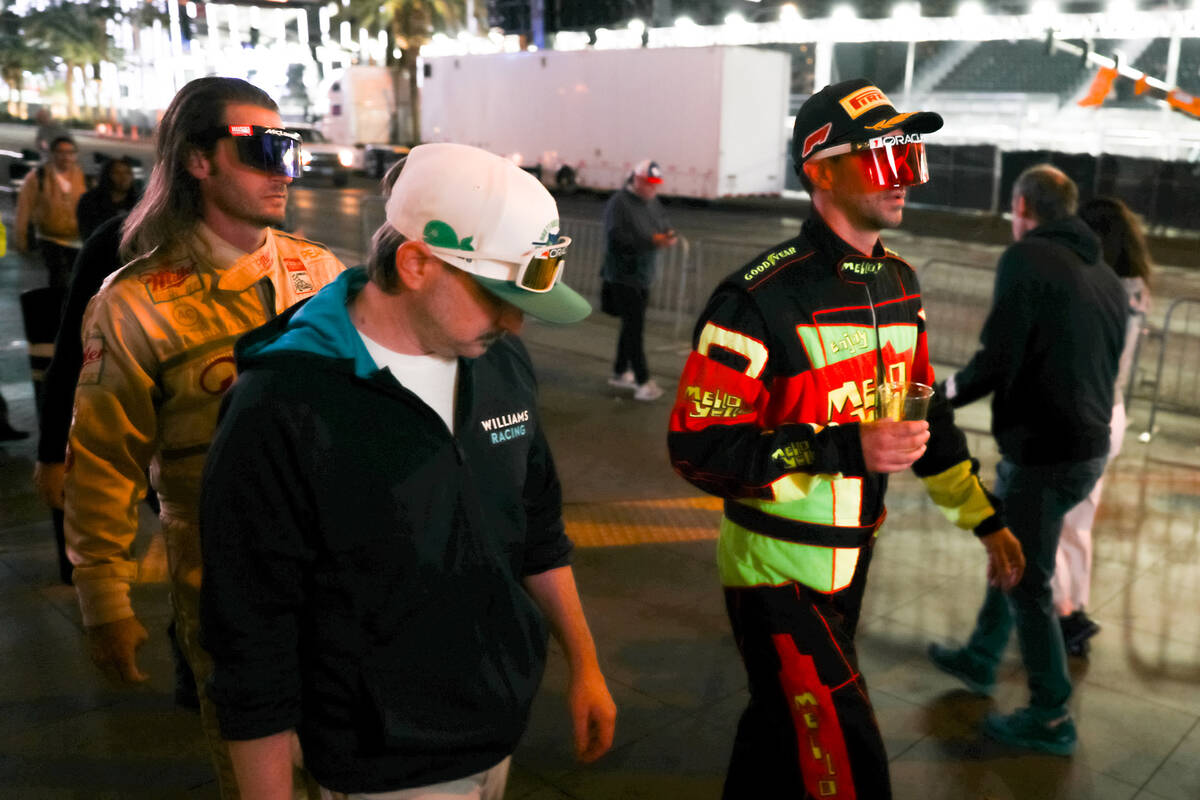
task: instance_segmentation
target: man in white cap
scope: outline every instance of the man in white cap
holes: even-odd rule
[[[603,288],[602,307],[605,312],[619,317],[621,322],[613,373],[608,383],[617,388],[634,390],[634,400],[652,401],[662,396],[663,391],[651,377],[644,349],[644,324],[650,289],[658,276],[658,250],[675,244],[677,238],[657,197],[663,178],[659,164],[651,160],[644,160],[635,166],[623,189],[613,194],[606,205],[604,215],[606,250],[602,267]]]
[[[210,452],[200,513],[204,560],[203,631],[215,664],[210,690],[244,795],[262,800],[289,797],[291,730],[298,733],[306,765],[331,799],[499,798],[543,672],[548,626],[562,646],[570,671],[568,699],[577,758],[592,762],[611,746],[616,715],[577,594],[561,514],[561,490],[539,417],[533,368],[517,334],[526,313],[557,324],[578,321],[591,311],[586,301],[559,280],[570,240],[560,234],[556,204],[538,181],[501,157],[458,144],[416,146],[392,176],[384,224],[375,235],[366,267],[351,269],[309,302],[243,338],[236,347],[240,373]]]

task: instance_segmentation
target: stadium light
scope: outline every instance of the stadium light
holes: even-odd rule
[[[898,2],[893,7],[891,13],[891,18],[895,20],[912,20],[920,17],[920,6],[918,2]]]
[[[1054,16],[1060,12],[1057,3],[1052,0],[1035,0],[1030,9],[1030,14],[1035,17],[1042,18]]]
[[[745,24],[746,20],[744,16],[735,11],[727,14],[724,18],[724,24],[727,26],[735,26]]]
[[[984,8],[982,4],[979,0],[964,0],[958,6],[956,10],[956,16],[963,19],[976,19],[984,15]]]
[[[791,3],[787,3],[779,6],[779,22],[786,24],[794,24],[800,22],[802,18],[801,14],[797,6]]]
[[[830,18],[835,21],[847,22],[852,21],[857,19],[857,14],[852,6],[845,4],[841,4],[831,9]]]
[[[629,30],[639,37],[645,32],[646,26],[642,20],[638,18],[634,18],[629,21],[627,26]]]
[[[682,29],[687,28],[694,28],[698,26],[689,16],[680,16],[674,20],[674,27]]]

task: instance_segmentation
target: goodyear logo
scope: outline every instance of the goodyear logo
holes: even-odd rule
[[[855,119],[873,108],[885,105],[892,105],[888,99],[881,90],[873,86],[868,86],[854,92],[838,101],[851,119]]]
[[[697,418],[725,418],[737,416],[743,413],[747,410],[744,400],[738,396],[718,391],[711,391],[705,390],[698,386],[688,386],[685,393],[692,406],[688,417]]]
[[[774,463],[782,469],[793,470],[813,464],[814,454],[810,442],[792,442],[773,452],[770,457]]]
[[[753,267],[744,274],[744,280],[751,280],[760,274],[776,265],[780,260],[796,253],[796,247],[790,247],[783,250],[777,251],[770,254],[761,262]]]

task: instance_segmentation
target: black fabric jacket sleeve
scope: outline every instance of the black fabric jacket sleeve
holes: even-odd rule
[[[201,604],[202,643],[222,668],[213,672],[208,691],[216,707],[223,737],[232,740],[255,739],[297,727],[301,720],[301,674],[299,662],[299,612],[303,608],[305,580],[314,557],[306,540],[306,520],[315,519],[302,483],[304,471],[295,461],[304,447],[302,433],[289,424],[287,408],[252,398],[261,375],[244,375],[230,394],[206,463],[200,509],[200,521],[204,571]],[[261,530],[269,523],[270,536]]]
[[[89,301],[98,292],[106,277],[121,266],[118,250],[124,214],[100,225],[93,236],[87,239],[77,256],[54,347],[54,355],[44,380],[37,459],[44,463],[63,463],[69,433],[76,386],[83,359],[82,344],[82,322]]]
[[[1008,384],[1016,373],[1031,336],[1039,302],[1036,289],[1036,278],[1028,261],[1021,256],[1022,249],[1018,243],[1005,251],[998,264],[992,305],[980,335],[981,346],[967,365],[954,376],[956,393],[950,402],[957,408],[983,397]]]

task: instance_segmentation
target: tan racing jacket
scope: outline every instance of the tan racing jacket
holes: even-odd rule
[[[176,581],[199,587],[200,567],[196,519],[202,471],[223,394],[236,378],[233,344],[243,334],[320,289],[345,269],[337,257],[320,245],[270,229],[260,248],[247,254],[222,239],[201,223],[188,241],[167,257],[150,256],[133,262],[111,275],[88,307],[83,326],[83,357],[66,460],[65,536],[75,569],[74,578],[85,625],[94,626],[133,616],[128,590],[139,570],[130,550],[138,528],[138,505],[144,494],[146,466],[161,502],[163,523],[195,542],[167,542],[171,572]]]

